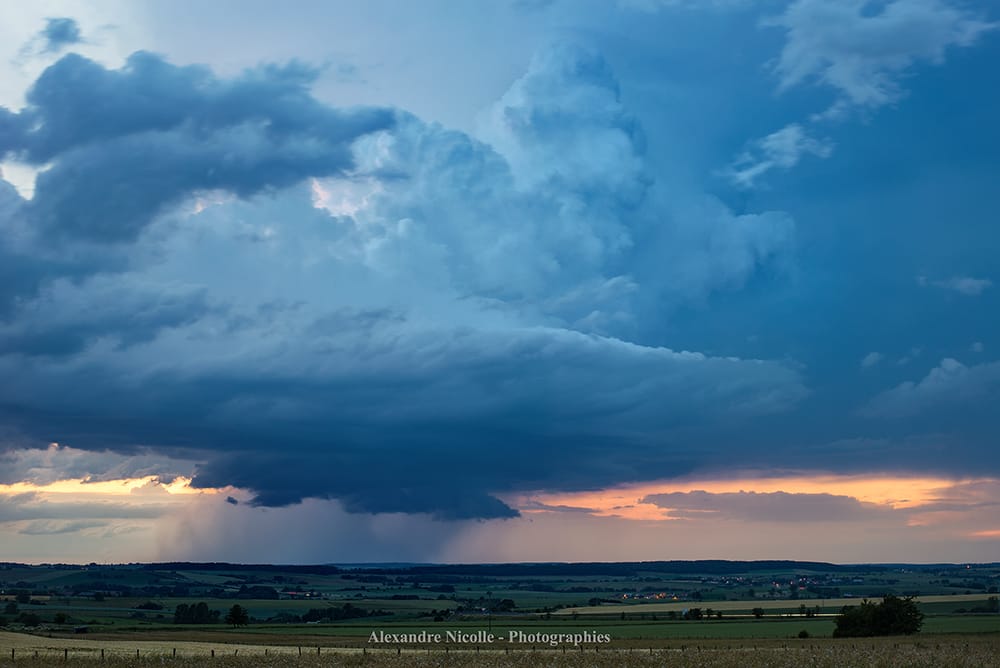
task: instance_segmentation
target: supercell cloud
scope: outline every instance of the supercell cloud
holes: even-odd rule
[[[455,128],[396,100],[434,99],[407,75],[385,80],[380,59],[334,69],[360,73],[347,83],[308,62],[341,63],[340,52],[247,65],[237,52],[222,64],[137,50],[112,66],[73,19],[51,19],[35,37],[37,67],[21,101],[0,111],[0,336],[0,484],[52,482],[54,468],[76,479],[191,478],[195,488],[227,488],[216,512],[250,514],[297,504],[311,516],[329,499],[348,514],[426,514],[439,521],[516,517],[518,494],[583,492],[628,483],[752,469],[998,474],[996,449],[997,329],[995,177],[1000,136],[984,119],[995,106],[995,18],[939,0],[828,4],[802,0],[762,13],[750,3],[628,3],[571,16],[557,2],[533,8],[532,20],[579,25],[517,43],[519,58],[484,64],[482,72],[504,71],[475,117]],[[664,493],[645,500],[688,519],[708,515],[753,521],[780,510],[791,520],[872,518],[880,510],[840,494]],[[123,506],[88,516],[37,498],[0,505],[0,514],[34,536],[93,530],[87,523],[131,519]],[[700,54],[699,32],[714,21],[746,43],[733,54]],[[443,74],[441,109],[465,97]],[[968,97],[945,111],[933,106],[942,89]],[[952,84],[952,57],[969,73],[970,86]],[[13,183],[18,169],[34,174],[33,194]],[[944,123],[957,129],[946,144],[935,139]],[[146,504],[141,519],[165,511]]]
[[[695,229],[645,169],[641,128],[623,107],[612,69],[597,52],[563,44],[541,53],[490,113],[484,134],[497,135],[495,146],[392,109],[337,110],[316,101],[308,92],[315,73],[302,65],[264,66],[224,80],[202,67],[177,67],[152,54],[136,53],[117,71],[72,54],[50,66],[31,87],[25,109],[6,114],[5,155],[47,167],[30,201],[7,191],[9,253],[33,280],[8,292],[7,315],[0,329],[0,368],[20,382],[1,391],[5,418],[30,440],[64,442],[83,449],[158,450],[201,460],[195,485],[246,487],[261,505],[286,505],[309,497],[334,498],[357,512],[422,512],[445,518],[500,517],[516,513],[492,494],[527,487],[585,486],[684,471],[696,464],[681,433],[788,410],[808,393],[798,370],[786,362],[714,356],[633,342],[627,337],[652,311],[740,283],[786,248],[794,226],[785,213],[734,214],[705,194],[684,194],[706,210]]]

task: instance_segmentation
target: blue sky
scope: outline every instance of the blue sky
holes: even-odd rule
[[[1000,528],[992,518],[1000,497],[997,255],[1000,15],[989,3],[930,0],[879,2],[642,0],[553,2],[301,3],[293,12],[274,3],[49,3],[0,10],[0,169],[0,426],[0,528],[17,559],[53,560],[66,533],[81,547],[63,558],[233,558],[228,551],[252,548],[262,561],[787,558],[844,560],[987,560],[995,557]],[[278,550],[258,537],[258,528],[317,525],[331,529]]]

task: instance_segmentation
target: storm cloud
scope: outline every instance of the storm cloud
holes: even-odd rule
[[[785,411],[808,394],[795,367],[779,361],[717,357],[622,339],[657,299],[700,299],[714,290],[737,287],[760,266],[786,250],[793,223],[780,212],[735,215],[705,194],[687,197],[708,216],[670,199],[646,172],[641,128],[623,107],[611,67],[593,50],[562,44],[541,53],[487,119],[497,147],[394,110],[337,111],[317,102],[307,91],[316,73],[305,66],[262,67],[227,81],[200,67],[177,67],[154,55],[138,52],[116,71],[71,53],[45,71],[28,93],[28,107],[5,117],[4,152],[22,161],[46,165],[31,201],[9,193],[15,213],[6,222],[28,232],[19,253],[44,259],[43,243],[95,255],[73,281],[57,268],[42,268],[0,330],[0,370],[20,383],[0,389],[0,412],[24,439],[132,453],[147,449],[200,459],[195,486],[246,488],[258,505],[288,505],[310,497],[338,499],[349,512],[420,512],[446,519],[515,516],[494,494],[529,486],[584,486],[686,470],[693,458],[674,444],[683,432]]]
[[[878,276],[903,276],[890,299],[864,250],[896,244],[864,236],[880,226],[830,206],[820,214],[800,201],[738,189],[717,174],[691,174],[744,150],[747,185],[768,170],[800,168],[809,154],[832,164],[851,138],[771,115],[772,128],[698,130],[717,155],[688,163],[680,140],[659,122],[674,109],[642,107],[643,76],[656,69],[565,38],[506,68],[507,78],[463,131],[396,107],[333,107],[322,69],[299,62],[251,67],[230,75],[140,50],[117,67],[71,52],[37,75],[18,110],[0,109],[0,159],[38,169],[34,193],[0,182],[0,377],[0,417],[11,481],[53,478],[17,452],[42,453],[54,441],[91,454],[62,461],[65,475],[99,474],[106,458],[123,457],[120,475],[193,476],[193,487],[225,489],[213,512],[246,518],[299,503],[311,513],[418,514],[431,523],[516,516],[519,509],[501,500],[531,490],[574,491],[754,464],[807,468],[890,470],[950,465],[958,470],[976,460],[979,444],[941,455],[963,433],[945,415],[922,434],[896,418],[946,404],[952,388],[977,405],[995,394],[990,367],[948,362],[921,382],[920,359],[956,359],[944,336],[928,342],[920,323],[883,336],[885,301],[902,310],[922,300],[951,297],[915,286],[912,276],[987,276],[981,262],[957,269],[937,259],[934,243],[916,268],[878,267]],[[802,72],[755,62],[769,96],[776,86],[806,94],[811,80],[858,108],[874,108],[834,75],[843,60],[836,32],[825,56]],[[959,11],[961,30],[899,60],[862,67],[897,101],[895,82],[919,62],[936,62],[953,46],[973,46],[989,27]],[[994,349],[988,318],[971,311],[956,315],[955,338]],[[799,2],[785,13],[786,52],[794,52],[805,15],[816,3]],[[816,498],[815,517],[854,512],[849,501]],[[956,308],[988,308],[997,291],[981,289]],[[919,347],[928,352],[905,369],[889,362]],[[858,372],[858,361],[875,349],[884,361]],[[377,68],[360,63],[358,80],[378,79]],[[692,22],[695,8],[659,3]],[[705,128],[717,120],[705,105]]]
[[[350,142],[362,134],[391,126],[392,113],[381,110],[340,111],[321,104],[310,96],[307,88],[317,72],[295,62],[284,67],[264,66],[233,80],[220,80],[204,67],[177,67],[152,54],[139,52],[130,57],[121,70],[110,70],[81,56],[71,53],[44,71],[27,94],[28,106],[13,117],[7,112],[0,153],[34,165],[50,165],[37,179],[35,195],[26,210],[32,225],[51,238],[108,242],[133,241],[159,212],[194,190],[225,190],[244,197],[269,188],[282,188],[309,176],[340,174],[351,167]]]

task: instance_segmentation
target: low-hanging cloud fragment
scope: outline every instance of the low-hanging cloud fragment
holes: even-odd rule
[[[890,512],[890,508],[876,504],[862,502],[850,496],[822,493],[759,492],[749,491],[714,493],[696,490],[688,492],[678,492],[655,494],[644,497],[640,502],[653,504],[669,511],[668,515],[673,518],[692,519],[726,520],[746,522],[835,522],[856,520]]]
[[[49,53],[55,53],[69,46],[83,42],[82,32],[76,20],[68,17],[55,17],[46,19],[46,24],[39,36],[44,40],[42,51]]]

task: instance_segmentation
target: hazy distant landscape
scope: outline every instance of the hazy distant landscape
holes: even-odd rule
[[[841,608],[890,594],[915,598],[926,617],[921,634],[1000,633],[997,593],[1000,582],[1000,565],[838,565],[818,563],[697,561],[629,563],[370,566],[279,566],[185,563],[77,566],[4,564],[0,569],[0,595],[4,601],[3,620],[8,631],[58,638],[168,642],[172,639],[224,643],[384,648],[387,644],[369,641],[373,629],[391,634],[493,631],[498,635],[516,629],[527,633],[588,632],[609,634],[613,647],[663,647],[678,639],[774,639],[830,637]],[[225,615],[236,604],[249,612],[244,624],[226,624]],[[437,648],[467,644],[439,642]],[[390,645],[413,646],[421,643],[403,642]]]

